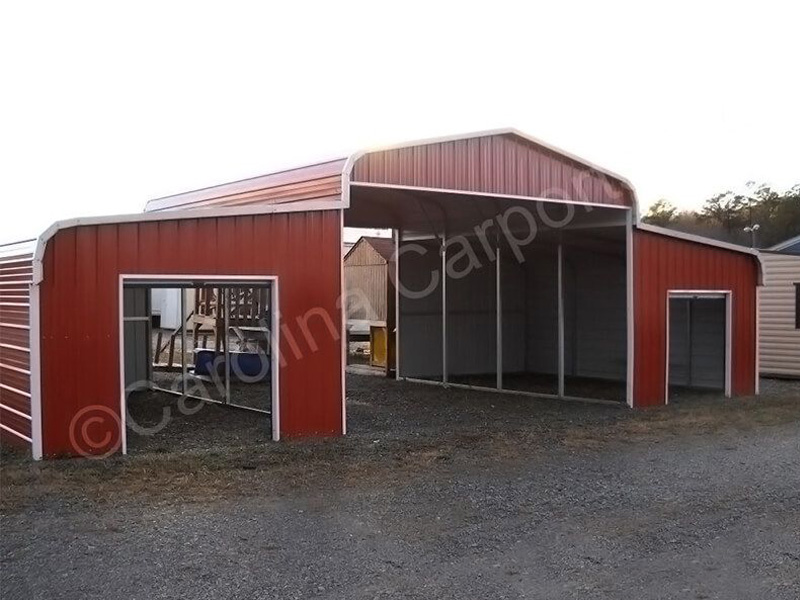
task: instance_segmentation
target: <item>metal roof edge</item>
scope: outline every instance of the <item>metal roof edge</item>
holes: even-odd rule
[[[75,218],[55,222],[36,239],[36,245],[33,255],[33,284],[38,285],[44,279],[43,262],[46,245],[60,230],[83,226],[148,222],[257,215],[328,210],[342,210],[341,201],[323,201],[309,200],[284,204],[231,207],[224,207],[209,209],[170,210],[92,217]]]
[[[779,251],[783,250],[800,242],[800,235],[790,238],[771,247],[764,250],[773,251]]]
[[[22,255],[32,254],[35,247],[36,238],[33,238],[11,242],[0,243],[0,260],[9,257],[24,256]]]
[[[643,223],[636,223],[635,228],[648,232],[684,240],[687,241],[717,247],[723,249],[749,254],[758,257],[759,252],[751,248],[717,240],[710,238],[698,235],[686,233],[662,227]]]
[[[152,198],[146,201],[144,209],[145,212],[155,212],[161,210],[171,210],[178,207],[161,208],[149,209],[151,204],[183,196],[205,192],[224,187],[256,181],[263,178],[286,174],[292,172],[331,164],[346,161],[346,157],[341,156],[336,158],[332,158],[315,162],[284,168],[274,171],[244,178],[206,186],[198,188]]]
[[[763,285],[764,279],[764,269],[762,257],[759,251],[739,245],[728,243],[697,235],[685,233],[657,226],[641,223],[636,223],[634,227],[643,231],[705,245],[731,251],[747,254],[755,258],[758,266],[758,286]]]

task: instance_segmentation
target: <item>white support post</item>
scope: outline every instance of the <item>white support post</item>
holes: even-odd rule
[[[400,273],[399,269],[400,257],[400,247],[402,231],[399,227],[394,233],[395,247],[394,275],[395,279],[394,285],[395,289],[395,335],[394,339],[395,349],[395,379],[399,380],[401,377],[400,371],[401,367],[400,356],[400,320],[401,316],[400,305]]]
[[[180,288],[180,300],[182,324],[181,329],[181,370],[182,374],[181,383],[181,389],[182,397],[185,398],[187,394],[186,387],[187,389],[188,370],[186,362],[186,325],[187,320],[186,311],[186,294],[187,290],[184,288]]]
[[[558,245],[557,262],[557,277],[558,311],[558,394],[559,398],[565,397],[565,334],[564,311],[563,267],[563,245],[560,241]]]
[[[496,246],[496,387],[499,391],[503,389],[503,339],[502,330],[503,326],[502,313],[501,273],[501,251],[498,243]]]
[[[224,295],[223,309],[224,311],[224,321],[223,344],[224,357],[225,379],[225,404],[231,404],[230,387],[230,356],[228,340],[228,335],[230,323],[229,319],[230,299],[230,288],[219,288]]]
[[[442,382],[448,384],[447,355],[447,327],[446,316],[447,312],[446,308],[447,302],[446,283],[447,279],[446,270],[446,233],[442,231],[441,250],[441,272],[442,294]]]

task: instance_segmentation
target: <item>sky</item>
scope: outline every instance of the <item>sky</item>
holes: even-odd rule
[[[663,197],[683,208],[699,207],[707,197],[753,180],[785,189],[800,181],[800,81],[796,25],[800,19],[800,4],[788,2],[578,2],[434,2],[234,2],[73,2],[6,2],[0,10],[0,161],[0,243],[36,236],[56,220],[81,216],[141,212],[147,199],[251,176],[390,143],[502,127],[514,127],[621,174],[633,182],[643,207]]]

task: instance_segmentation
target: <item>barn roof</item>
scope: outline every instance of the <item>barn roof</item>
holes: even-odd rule
[[[800,235],[799,235],[784,241],[768,249],[768,251],[779,252],[791,254],[800,254]]]
[[[247,179],[155,199],[147,202],[146,212],[181,209],[340,200],[343,208],[350,208],[350,186],[406,187],[414,186],[420,189],[486,194],[524,198],[553,199],[636,207],[635,193],[629,181],[619,175],[586,160],[512,128],[506,128],[410,142],[355,152],[348,157],[299,167]]]
[[[395,243],[392,238],[372,236],[362,236],[348,251],[344,257],[345,260],[360,244],[365,243],[369,245],[387,262],[391,261],[395,252]]]

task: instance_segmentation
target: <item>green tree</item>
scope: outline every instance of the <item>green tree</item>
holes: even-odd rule
[[[705,201],[700,213],[700,219],[704,221],[718,224],[722,226],[726,233],[730,235],[739,230],[749,221],[745,213],[748,203],[745,196],[729,191],[716,195]]]
[[[642,219],[646,223],[663,227],[667,227],[676,220],[677,208],[665,199],[660,199],[651,205],[647,213]]]

